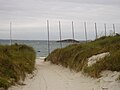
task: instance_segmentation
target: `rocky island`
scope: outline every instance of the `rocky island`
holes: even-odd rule
[[[61,40],[57,41],[55,42],[62,42],[73,43],[77,43],[81,42],[73,39],[66,39],[64,40],[59,41]]]

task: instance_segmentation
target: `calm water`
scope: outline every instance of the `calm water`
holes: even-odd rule
[[[13,39],[12,44],[16,43],[21,44],[25,44],[29,46],[32,46],[35,50],[37,54],[37,57],[46,57],[48,54],[48,50],[47,41],[31,40],[14,40]],[[60,43],[54,41],[50,41],[50,50],[52,51],[58,48],[60,48]],[[0,44],[4,45],[8,45],[9,44],[9,40],[0,40]],[[64,47],[70,44],[71,43],[62,43],[63,47]],[[39,51],[40,51],[40,52],[39,53]]]

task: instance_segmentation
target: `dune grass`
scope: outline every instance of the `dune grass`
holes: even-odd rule
[[[82,71],[93,77],[100,77],[100,75],[101,71],[106,70],[116,71],[120,71],[120,35],[115,35],[117,36],[100,37],[102,38],[97,39],[94,41],[82,44],[76,44],[70,45],[64,48],[60,49],[58,49],[52,52],[47,58],[47,60],[48,60],[55,64],[60,64],[66,67],[70,67],[69,68],[74,70],[78,72],[78,71]],[[96,55],[104,52],[110,52],[110,56],[108,57],[106,57],[102,60],[101,60],[93,65],[89,67],[87,65],[88,62],[88,58],[94,55]]]
[[[1,87],[5,89],[6,89],[12,85],[14,85],[14,84],[19,82],[19,80],[24,80],[27,72],[29,75],[34,70],[35,60],[36,55],[35,52],[32,47],[29,47],[25,45],[20,45],[14,44],[16,45],[10,45],[12,46],[7,45],[3,46],[4,45],[0,45],[0,89]]]

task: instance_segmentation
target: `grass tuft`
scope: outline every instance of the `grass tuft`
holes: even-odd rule
[[[61,49],[57,49],[52,52],[47,58],[47,60],[48,60],[55,64],[60,64],[66,67],[70,67],[69,68],[74,70],[77,71],[81,71],[81,70],[85,73],[86,73],[91,76],[94,77],[98,77],[96,78],[100,77],[100,75],[101,71],[106,70],[116,71],[120,71],[120,35],[115,35],[117,36],[109,36],[105,37],[105,36],[95,40],[96,41],[88,42],[89,43],[76,44],[70,45],[66,47]],[[88,60],[88,58],[94,55],[101,54],[99,53],[103,53],[106,52],[110,52],[110,56],[106,57],[103,59],[99,61],[93,65],[89,67],[87,66]]]
[[[30,74],[35,68],[35,60],[36,54],[32,47],[29,47],[25,45],[20,45],[17,44],[13,45],[10,46],[8,45],[2,46],[4,45],[0,45],[0,87],[2,87],[6,89],[15,83],[20,82],[18,81],[22,79],[23,80],[24,80],[26,76],[26,73]]]

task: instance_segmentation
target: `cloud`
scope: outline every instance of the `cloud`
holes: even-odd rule
[[[9,19],[7,20],[13,19],[13,20],[17,19],[21,20],[21,18],[26,19],[32,19],[55,18],[63,18],[65,19],[73,17],[74,18],[79,16],[84,18],[85,15],[88,19],[88,17],[86,16],[91,15],[89,16],[90,18],[92,13],[93,15],[93,16],[100,11],[100,12],[107,13],[107,12],[104,12],[104,8],[106,10],[107,8],[109,12],[110,11],[110,9],[112,14],[112,9],[120,10],[120,8],[115,5],[118,4],[120,5],[120,1],[118,0],[61,0],[63,1],[57,0],[0,0],[0,19]],[[117,14],[119,14],[119,12],[114,12]],[[110,5],[110,6],[108,5],[109,3]],[[101,5],[98,5],[99,4]]]
[[[83,4],[96,4],[109,5],[116,5],[120,6],[120,0],[44,0],[42,1],[52,2],[50,1],[55,2],[59,2],[60,1],[65,2],[69,2]]]
[[[49,19],[50,21],[51,26],[52,30],[51,32],[55,32],[56,29],[58,29],[58,20],[62,20],[61,21],[66,28],[66,33],[70,28],[71,30],[71,21],[78,22],[77,24],[76,22],[76,26],[79,26],[79,22],[85,22],[83,21],[92,22],[108,22],[115,23],[113,22],[119,23],[120,21],[120,0],[0,0],[0,30],[2,29],[7,30],[9,27],[9,22],[11,21],[13,22],[13,26],[15,29],[16,30],[26,30],[26,33],[28,29],[31,32],[36,31],[33,29],[39,30],[41,30],[38,32],[42,32],[42,30],[46,30],[46,20]],[[77,33],[80,27],[76,29]],[[4,33],[4,35],[2,37],[6,35]],[[38,29],[35,28],[40,28]],[[24,36],[23,34],[22,37]],[[30,29],[31,27],[32,29]],[[18,33],[17,31],[16,33]],[[37,34],[37,31],[36,32]],[[17,39],[17,36],[16,37]]]

